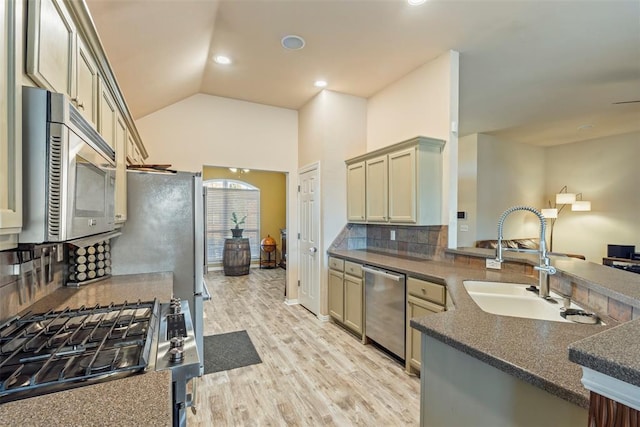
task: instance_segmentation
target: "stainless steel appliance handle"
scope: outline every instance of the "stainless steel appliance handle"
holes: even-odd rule
[[[203,298],[203,301],[207,301],[211,300],[211,295],[208,289],[207,284],[205,279],[203,277],[202,285],[203,283],[203,290],[202,294]]]
[[[388,272],[371,268],[363,265],[362,270],[365,272],[380,276],[399,282],[404,279],[404,275],[397,275],[390,272]]]

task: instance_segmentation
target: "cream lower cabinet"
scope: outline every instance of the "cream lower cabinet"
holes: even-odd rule
[[[344,322],[344,273],[340,271],[329,269],[328,284],[328,307],[330,316],[342,323]]]
[[[408,373],[420,373],[421,365],[421,333],[410,326],[410,319],[415,318],[422,317],[438,313],[445,311],[446,297],[446,291],[445,286],[410,277],[407,280],[406,329],[406,347],[405,368]]]
[[[363,332],[363,286],[361,265],[333,257],[329,257],[328,292],[328,308],[330,316],[336,321],[343,325],[358,335],[362,336]]]
[[[362,282],[362,268],[360,265],[347,262],[345,263],[344,286],[344,324],[351,330],[359,335],[362,335],[362,300],[364,296]],[[349,273],[348,266],[349,264],[353,264],[354,273],[358,274],[357,276]]]
[[[357,216],[359,204],[363,202],[359,194],[361,187],[352,183],[351,176],[357,176],[357,167],[364,162],[365,168],[365,223],[388,223],[426,225],[439,225],[443,223],[441,212],[442,200],[442,149],[446,141],[423,137],[418,137],[347,160],[347,202],[348,222],[363,222]]]
[[[14,48],[17,34],[16,23],[17,13],[16,8],[18,1],[0,1],[0,8],[0,250],[10,249],[17,246],[19,233],[22,225],[22,178],[21,141],[21,118],[20,87],[17,74],[22,67],[18,65],[18,60],[21,56]]]

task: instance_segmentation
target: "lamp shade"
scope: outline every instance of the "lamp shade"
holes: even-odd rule
[[[541,211],[542,215],[546,218],[550,218],[550,219],[559,217],[558,216],[558,209],[556,208],[543,208],[545,209],[541,209]]]
[[[576,200],[576,194],[574,193],[557,193],[556,196],[556,204],[571,204],[575,202]]]
[[[580,201],[575,201],[572,205],[571,210],[574,211],[591,211],[591,203],[592,202],[588,201],[578,200]]]

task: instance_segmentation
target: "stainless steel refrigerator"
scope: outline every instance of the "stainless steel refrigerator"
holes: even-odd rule
[[[205,245],[204,240],[204,227],[205,209],[201,174],[187,172],[167,173],[127,171],[127,221],[121,230],[123,234],[111,240],[112,271],[113,275],[161,272],[173,272],[173,295],[189,302],[201,364],[201,375],[203,371],[203,302],[210,298],[204,282]]]

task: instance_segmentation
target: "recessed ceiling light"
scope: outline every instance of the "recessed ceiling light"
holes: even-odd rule
[[[407,0],[408,4],[413,6],[420,5],[426,2],[426,0]]]
[[[226,56],[222,55],[217,55],[214,57],[214,61],[219,64],[224,65],[228,65],[232,62],[230,58]]]
[[[287,35],[281,39],[281,45],[286,49],[293,50],[297,50],[301,49],[305,46],[305,42],[303,38],[299,36],[295,35]]]
[[[327,82],[323,80],[318,80],[314,82],[314,86],[319,87],[325,87],[327,86]]]

